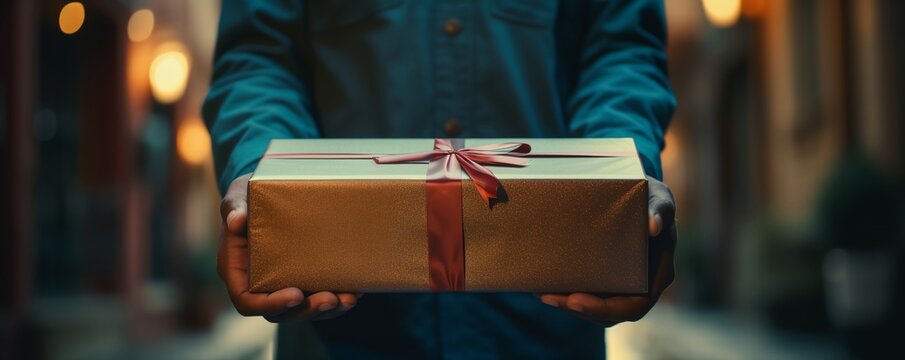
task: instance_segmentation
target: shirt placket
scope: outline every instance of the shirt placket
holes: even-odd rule
[[[464,137],[471,133],[471,115],[467,106],[468,92],[468,82],[473,72],[472,50],[474,2],[470,0],[439,2],[435,5],[431,32],[433,40],[434,104],[434,133],[440,137]]]
[[[481,1],[475,0],[461,0],[457,1],[442,1],[435,4],[431,31],[433,35],[435,134],[441,137],[467,137],[475,133],[472,104],[472,88],[474,72],[474,49],[477,7]],[[441,358],[446,359],[478,359],[492,357],[493,351],[492,338],[483,332],[484,328],[475,310],[482,306],[481,302],[474,294],[442,294],[435,297],[437,302],[438,330]]]

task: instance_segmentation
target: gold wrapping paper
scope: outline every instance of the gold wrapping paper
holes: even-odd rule
[[[253,292],[269,292],[292,286],[308,291],[324,290],[350,292],[429,291],[428,248],[425,190],[427,164],[377,164],[367,159],[262,159],[249,184],[250,285]],[[467,177],[462,177],[466,291],[585,292],[643,293],[648,291],[647,185],[639,159],[635,157],[537,158],[524,168],[489,167],[501,181],[508,200],[488,209]],[[382,154],[427,151],[433,147],[433,139],[321,140],[273,140],[267,153],[316,153],[355,152]],[[532,144],[533,153],[587,151],[636,151],[632,139],[467,139],[465,147],[509,141],[520,141]]]

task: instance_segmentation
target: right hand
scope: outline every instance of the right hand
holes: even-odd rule
[[[223,222],[221,229],[221,240],[218,252],[218,273],[225,284],[232,302],[237,311],[244,316],[264,316],[268,321],[275,322],[309,319],[326,319],[341,315],[356,305],[358,298],[357,294],[345,293],[320,292],[307,296],[298,288],[286,288],[270,293],[253,293],[249,291],[249,260],[247,231],[247,187],[251,174],[246,174],[233,181],[222,201],[220,209]]]

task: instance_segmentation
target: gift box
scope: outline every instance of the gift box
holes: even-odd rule
[[[293,286],[306,291],[377,292],[449,291],[498,292],[572,292],[645,293],[648,289],[648,185],[632,139],[300,139],[272,141],[248,184],[248,230],[251,292],[270,292]]]

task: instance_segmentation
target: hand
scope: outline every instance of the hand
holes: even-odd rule
[[[649,188],[649,230],[650,240],[649,251],[651,290],[649,294],[634,296],[599,296],[586,293],[560,294],[542,294],[539,299],[545,303],[609,327],[625,321],[636,321],[642,318],[656,303],[663,292],[672,284],[675,274],[673,256],[677,238],[675,224],[675,203],[672,193],[665,184],[648,176]]]
[[[232,302],[238,312],[245,316],[264,316],[268,321],[275,322],[308,319],[326,319],[341,315],[356,305],[358,296],[354,294],[346,293],[319,292],[306,297],[299,288],[285,288],[272,293],[253,293],[249,291],[249,261],[247,231],[247,183],[252,174],[246,174],[233,181],[222,201],[220,210],[223,221],[221,241],[218,253],[218,273],[225,284]]]

